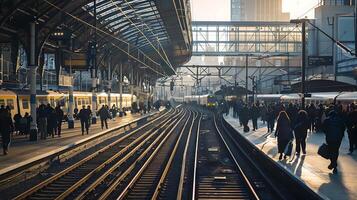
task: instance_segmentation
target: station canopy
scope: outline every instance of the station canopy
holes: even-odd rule
[[[94,31],[97,36],[97,51],[104,53],[98,57],[112,52],[118,59],[125,60],[130,60],[136,63],[141,68],[146,68],[160,75],[171,75],[175,73],[176,67],[188,61],[191,57],[192,41],[190,8],[188,0],[176,0],[172,1],[162,0],[95,0],[75,0],[5,0],[1,8],[0,21],[0,35],[3,36],[0,42],[8,42],[16,38],[23,42],[25,47],[28,46],[29,23],[35,20],[39,34],[39,45],[49,48],[57,46],[51,40],[54,32],[63,31],[65,36],[67,32],[70,32],[70,37],[78,39],[75,45],[75,50],[84,51],[88,48],[88,41],[92,41]]]

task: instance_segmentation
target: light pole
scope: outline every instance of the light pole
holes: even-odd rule
[[[305,107],[305,97],[306,89],[305,85],[306,69],[306,22],[310,21],[307,19],[294,19],[296,20],[291,20],[290,23],[301,24],[302,26],[302,59],[301,78],[301,95],[302,93],[301,100],[301,106],[303,110]]]

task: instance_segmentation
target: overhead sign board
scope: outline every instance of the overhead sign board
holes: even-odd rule
[[[308,65],[311,66],[323,66],[332,65],[333,63],[333,57],[331,56],[309,56],[308,59]]]
[[[65,55],[64,64],[66,68],[68,68],[72,67],[73,70],[88,70],[87,58],[86,54],[82,53],[76,53],[71,55],[67,54]]]

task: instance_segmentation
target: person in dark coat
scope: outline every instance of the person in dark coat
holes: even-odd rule
[[[347,116],[347,130],[349,141],[349,151],[351,155],[356,147],[357,149],[357,106],[352,103],[350,106],[350,111]]]
[[[328,114],[328,118],[324,121],[323,126],[323,130],[326,136],[326,141],[330,155],[330,160],[331,162],[327,169],[333,169],[333,173],[337,173],[337,162],[339,154],[339,150],[342,140],[344,136],[345,128],[345,123],[342,117],[334,110]]]
[[[102,105],[101,109],[98,112],[101,122],[101,127],[103,130],[105,124],[106,129],[108,129],[108,125],[107,120],[108,119],[110,115],[108,109],[107,110],[106,106]]]
[[[14,124],[15,130],[14,128],[15,133],[19,134],[23,134],[23,131],[21,129],[21,124],[20,124],[22,117],[20,113],[16,113],[18,114],[15,114],[13,120],[14,118]]]
[[[90,109],[86,109],[84,105],[83,106],[82,108],[78,114],[78,118],[80,119],[81,125],[82,135],[84,135],[84,130],[86,130],[87,135],[89,132],[89,124],[90,118],[91,112],[90,114]]]
[[[38,109],[37,111],[38,121],[38,129],[40,136],[41,139],[46,139],[47,135],[47,115],[48,115],[46,111],[46,106],[43,104],[41,104]]]
[[[56,125],[56,114],[54,108],[49,104],[48,103],[46,108],[47,116],[47,132],[48,136],[50,136],[54,137],[54,132]]]
[[[295,138],[296,144],[296,154],[299,155],[302,148],[302,154],[306,154],[306,146],[307,130],[309,126],[309,121],[307,112],[303,110],[300,110],[297,115],[294,127]]]
[[[56,119],[56,131],[58,135],[58,137],[61,137],[61,131],[62,121],[64,117],[64,113],[60,106],[58,104],[55,109]]]
[[[296,120],[298,114],[298,110],[294,104],[293,103],[289,103],[288,108],[287,107],[286,111],[289,117],[291,122],[292,128],[295,126]]]
[[[258,128],[257,122],[260,115],[259,105],[253,104],[251,110],[252,121],[253,127],[253,131],[257,130]]]
[[[250,115],[249,110],[246,104],[245,104],[241,110],[240,119],[244,128],[244,132],[248,132],[249,130],[248,121],[249,123]]]
[[[286,112],[285,111],[281,111],[278,116],[277,121],[277,125],[275,133],[275,137],[277,137],[278,145],[278,153],[280,153],[279,160],[281,160],[283,156],[284,151],[290,140],[293,139],[293,135],[291,127],[291,122]],[[284,155],[284,159],[286,159],[287,155]]]
[[[271,104],[269,107],[268,105],[267,112],[267,123],[268,133],[270,132],[271,134],[274,130],[275,118],[275,113],[273,108]]]
[[[3,154],[6,155],[8,154],[8,147],[10,143],[11,136],[11,132],[12,134],[14,128],[13,123],[11,117],[11,115],[7,109],[5,109],[3,105],[2,105],[0,109],[0,133],[2,138]]]
[[[78,117],[78,111],[79,111],[77,107],[75,107],[74,110],[74,116],[72,116],[76,119],[80,119]]]
[[[310,125],[309,130],[310,128],[310,132],[314,132],[316,127],[315,125],[316,120],[315,117],[316,119],[317,110],[314,104],[313,103],[307,108],[307,112],[309,117]]]
[[[23,118],[23,119],[27,120],[26,121],[24,129],[24,134],[27,135],[30,133],[30,129],[32,118],[29,114],[30,113],[26,112]]]

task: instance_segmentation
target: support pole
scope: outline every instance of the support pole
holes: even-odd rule
[[[30,45],[30,110],[32,120],[30,125],[30,140],[33,141],[37,140],[37,132],[38,134],[37,123],[37,118],[36,113],[37,115],[36,108],[36,73],[37,69],[36,54],[36,25],[33,21],[30,25],[30,32],[31,36]],[[36,137],[31,137],[32,136],[36,136]]]
[[[245,84],[246,88],[246,104],[248,104],[248,55],[246,55],[246,67],[245,65],[246,73],[246,79],[245,77],[246,81],[246,86]]]
[[[306,94],[305,88],[306,90],[305,86],[306,68],[306,22],[304,19],[302,22],[302,59],[301,84],[301,94],[302,92],[301,105],[302,109],[306,108],[305,107],[305,92]]]
[[[108,74],[107,79],[108,83],[107,88],[108,101],[108,105],[109,109],[112,107],[111,102],[111,86],[112,78],[111,67],[112,69],[111,63],[112,65],[111,61],[111,57],[107,58],[109,59],[108,64]],[[115,117],[114,115],[113,117]]]
[[[96,124],[97,119],[96,115],[97,107],[97,96],[96,92],[97,84],[97,63],[96,56],[97,36],[96,38],[97,34],[96,30],[95,28],[94,38],[94,54],[92,58],[92,98],[92,124]],[[97,19],[96,0],[94,0],[94,27],[96,27],[97,24],[96,23]]]
[[[119,66],[119,94],[120,92],[119,101],[119,116],[122,117],[123,115],[123,97],[121,96],[123,96],[122,92],[123,94],[123,74],[122,70],[123,66],[122,65],[124,64],[120,63]]]
[[[69,129],[73,129],[74,127],[74,120],[73,116],[74,106],[73,86],[74,84],[72,72],[72,55],[71,53],[70,58],[70,73],[71,83],[68,89],[69,89],[69,102],[68,123],[68,127]],[[72,54],[72,40],[71,38],[71,40],[70,48]]]
[[[196,95],[198,95],[198,105],[200,105],[200,101],[199,86],[199,66],[197,66],[196,71]]]

